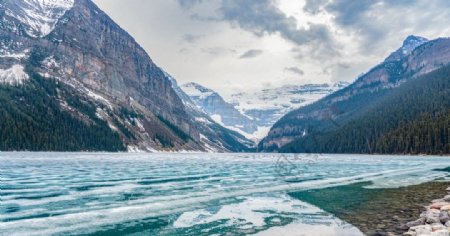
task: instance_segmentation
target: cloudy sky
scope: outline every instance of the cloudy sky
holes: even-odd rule
[[[227,95],[233,92],[244,90],[251,90],[287,84],[299,84],[344,81],[353,81],[356,77],[384,59],[391,52],[400,47],[404,38],[412,34],[432,38],[450,36],[450,1],[444,0],[241,0],[94,0],[97,4],[134,37],[147,51],[155,62],[182,83],[197,82]]]

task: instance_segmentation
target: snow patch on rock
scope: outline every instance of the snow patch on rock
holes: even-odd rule
[[[23,84],[23,82],[29,79],[29,77],[24,70],[24,67],[21,65],[14,65],[10,68],[6,69],[0,69],[0,84],[18,85]]]
[[[220,151],[216,148],[208,144],[210,143],[207,142],[210,142],[208,138],[204,135],[200,133],[200,141],[204,144],[205,148],[208,153],[216,153]]]
[[[108,100],[102,96],[94,92],[93,91],[86,88],[87,92],[87,95],[96,101],[100,102],[108,106],[109,109],[113,110],[113,106],[112,105],[109,101],[110,100]]]
[[[195,83],[189,83],[182,85],[182,87],[183,91],[191,97],[198,97],[201,99],[203,99],[213,95],[215,92],[200,85]]]
[[[408,36],[405,41],[404,41],[402,46],[401,51],[404,55],[408,55],[415,49],[425,43],[429,40],[423,37],[415,36],[410,35],[412,36]]]
[[[28,53],[29,53],[29,50],[26,50],[22,52],[12,52],[4,51],[0,50],[0,58],[6,58],[21,59],[26,58]]]
[[[53,68],[58,68],[60,67],[59,63],[55,60],[54,56],[50,56],[50,57],[45,58],[42,63],[44,66],[50,69]]]
[[[52,32],[61,17],[69,10],[73,7],[75,0],[16,0],[12,1],[6,2],[6,15],[16,19],[24,26],[27,34],[32,37],[41,38],[46,36]]]

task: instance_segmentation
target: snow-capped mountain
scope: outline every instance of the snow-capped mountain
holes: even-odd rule
[[[189,95],[192,101],[201,109],[211,116],[215,121],[224,126],[248,136],[256,132],[257,128],[252,119],[244,115],[239,111],[231,104],[227,102],[216,92],[212,90],[195,83],[182,84],[182,88],[185,93]]]
[[[423,37],[411,35],[404,40],[402,47],[397,50],[391,54],[388,58],[386,58],[385,62],[392,61],[397,61],[409,55],[413,50],[429,41],[429,40]]]
[[[270,127],[280,118],[284,115],[293,110],[311,103],[320,99],[331,93],[346,87],[349,83],[343,82],[332,84],[316,84],[294,85],[285,85],[281,87],[269,88],[254,92],[240,93],[232,94],[230,98],[230,102],[235,105],[237,109],[247,116],[251,117],[259,127]]]
[[[222,152],[247,150],[250,141],[244,137],[215,123],[207,124],[200,122],[173,85],[173,79],[153,62],[145,50],[124,30],[90,0],[1,0],[0,5],[0,98],[2,98],[0,109],[0,139],[0,150],[38,150],[64,150],[153,151],[215,151]],[[204,141],[212,138],[214,142]]]
[[[340,82],[335,84],[286,85],[281,87],[270,88],[259,91],[232,94],[229,98],[225,99],[220,96],[217,92],[195,83],[189,83],[181,86],[184,91],[198,107],[206,112],[217,122],[228,128],[239,132],[249,138],[257,141],[264,137],[275,122],[284,115],[293,110],[313,102],[325,96],[346,86],[347,82]]]

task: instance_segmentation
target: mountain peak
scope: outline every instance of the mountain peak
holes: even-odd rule
[[[404,40],[401,48],[391,54],[385,61],[385,62],[394,61],[398,61],[402,59],[406,56],[410,55],[412,51],[423,44],[428,42],[429,40],[423,37],[412,35],[410,35]]]
[[[5,11],[6,15],[20,22],[24,27],[27,34],[32,37],[39,38],[45,37],[47,35],[52,31],[61,17],[74,6],[75,0],[12,0],[14,1],[9,0],[4,2]]]
[[[185,93],[192,97],[198,97],[205,98],[217,94],[216,92],[199,84],[194,82],[190,82],[181,86]]]
[[[403,47],[407,46],[412,45],[422,44],[428,41],[429,40],[425,38],[420,36],[410,35],[403,41]]]
[[[407,37],[403,42],[402,48],[401,48],[403,55],[409,55],[414,49],[427,42],[428,42],[428,39],[418,36],[411,35]]]

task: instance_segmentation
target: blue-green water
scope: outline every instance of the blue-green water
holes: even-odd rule
[[[434,170],[450,166],[450,159],[443,157],[411,157],[344,155],[299,155],[245,154],[117,154],[43,153],[0,153],[0,235],[7,235],[226,235],[362,235],[359,230],[314,206],[290,197],[287,193],[295,191],[369,181],[373,181],[371,188],[404,186],[437,179],[441,180],[448,179],[448,173]]]

